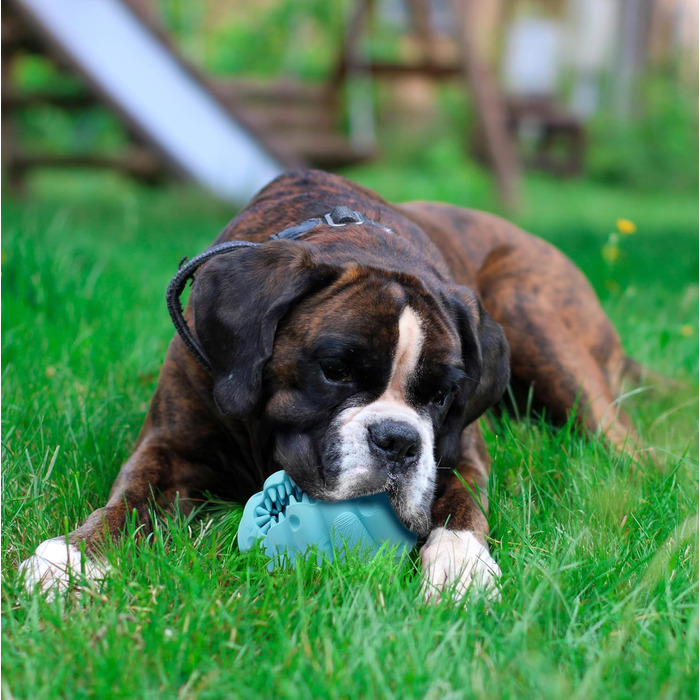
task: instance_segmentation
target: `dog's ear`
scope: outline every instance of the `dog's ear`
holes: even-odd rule
[[[485,309],[476,295],[466,287],[456,287],[451,290],[450,302],[462,344],[462,352],[465,371],[470,380],[466,385],[467,394],[463,417],[464,426],[477,419],[501,398],[510,379],[510,351],[503,329]]]
[[[337,272],[329,266],[315,265],[308,250],[301,244],[289,241],[269,241],[258,247],[241,249],[213,258],[197,273],[192,292],[195,331],[213,367],[214,399],[222,414],[243,417],[253,411],[261,396],[263,368],[272,355],[277,326],[292,305],[301,298],[326,285]]]

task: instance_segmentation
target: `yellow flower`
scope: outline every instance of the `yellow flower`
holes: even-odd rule
[[[608,264],[613,265],[619,259],[620,255],[620,249],[618,245],[614,243],[609,242],[604,245],[602,249],[602,257]]]
[[[691,324],[686,324],[680,327],[680,331],[682,336],[688,338],[695,336],[695,327]]]
[[[619,232],[625,235],[631,235],[635,233],[637,229],[635,223],[628,219],[621,218],[617,220],[616,224]]]

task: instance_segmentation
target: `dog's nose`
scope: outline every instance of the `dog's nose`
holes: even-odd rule
[[[419,432],[408,423],[396,421],[386,421],[372,425],[368,428],[370,449],[381,458],[393,463],[398,466],[407,466],[416,461],[420,453],[421,442]]]

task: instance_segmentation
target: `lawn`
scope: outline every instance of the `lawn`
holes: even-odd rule
[[[635,465],[567,426],[557,432],[534,417],[484,421],[493,463],[490,491],[493,551],[503,573],[503,599],[490,605],[476,596],[464,603],[421,604],[416,562],[355,561],[270,574],[257,555],[241,555],[233,542],[240,507],[215,503],[191,519],[167,517],[146,544],[135,539],[133,528],[107,551],[114,572],[102,589],[49,602],[20,590],[15,569],[40,541],[69,531],[104,500],[142,422],[172,330],[163,293],[181,258],[204,249],[233,212],[188,189],[145,190],[112,178],[46,175],[35,180],[31,200],[4,198],[2,254],[3,392],[2,687],[5,698],[222,698],[226,697],[331,698],[695,698],[698,690],[697,407],[698,348],[697,203],[694,195],[638,194],[539,178],[527,180],[525,207],[512,218],[568,252],[592,280],[630,355],[678,382],[672,390],[659,393],[646,388],[624,399],[645,441],[658,449],[659,466]],[[420,168],[358,168],[349,174],[392,199],[435,198],[470,206],[496,208],[487,186],[468,173],[444,179],[428,164]],[[620,241],[619,259],[607,263],[600,253],[618,218],[634,220],[638,232]]]

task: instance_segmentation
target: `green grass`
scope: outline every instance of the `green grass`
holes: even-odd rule
[[[19,590],[16,568],[41,540],[69,531],[103,500],[140,427],[172,329],[164,306],[164,290],[181,257],[204,249],[232,213],[189,190],[144,191],[111,178],[46,177],[37,181],[33,200],[3,202],[3,532],[2,549],[3,695],[8,698],[80,697],[149,698],[299,697],[462,698],[694,698],[698,688],[697,503],[697,207],[693,196],[644,196],[540,179],[528,182],[529,207],[514,218],[564,248],[593,280],[631,355],[680,382],[681,388],[660,397],[647,390],[625,401],[646,441],[659,448],[661,467],[637,467],[568,427],[557,432],[534,419],[485,423],[493,464],[490,492],[494,555],[503,571],[503,599],[489,607],[480,599],[424,607],[420,602],[416,562],[357,561],[269,574],[257,556],[239,554],[233,540],[240,508],[217,503],[193,518],[170,517],[146,543],[135,540],[133,529],[107,552],[114,572],[102,590],[51,602]],[[356,169],[352,175],[394,199],[433,198],[486,208],[493,204],[487,189],[471,177],[439,178],[429,165],[411,170]],[[640,231],[624,242],[624,257],[612,270],[603,263],[599,250],[618,217],[635,220]]]

